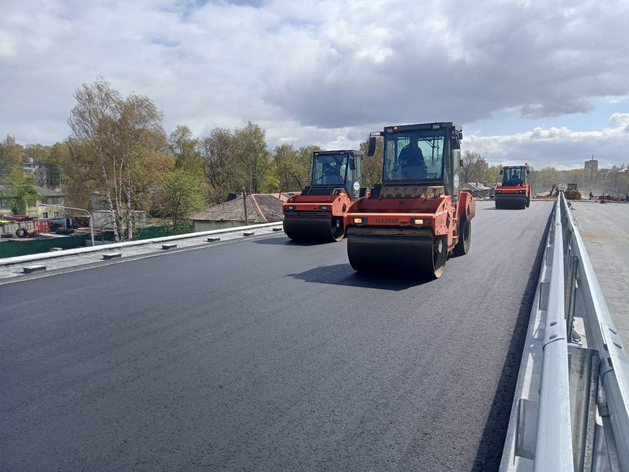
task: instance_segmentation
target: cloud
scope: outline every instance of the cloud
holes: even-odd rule
[[[66,122],[74,102],[72,94],[81,85],[102,76],[124,95],[134,92],[149,96],[164,113],[167,132],[182,123],[201,136],[216,126],[231,128],[253,121],[266,127],[271,146],[279,142],[353,147],[371,132],[389,124],[452,120],[466,126],[507,109],[519,109],[526,128],[533,129],[545,118],[590,113],[596,99],[614,100],[629,96],[629,65],[624,20],[629,14],[629,2],[612,0],[603,7],[593,0],[558,1],[546,0],[511,2],[501,1],[425,0],[420,8],[404,0],[263,0],[153,0],[93,2],[78,0],[27,0],[5,4],[0,19],[0,86],[4,92],[0,134],[12,134],[21,142],[51,143],[65,138],[70,131]],[[522,142],[534,153],[538,147],[561,141],[559,137],[548,138],[532,130]],[[619,135],[609,139],[625,143]]]
[[[629,164],[629,114],[613,114],[610,118],[610,126],[598,131],[573,131],[564,127],[544,129],[536,128],[532,131],[506,136],[465,136],[463,148],[472,150],[479,153],[491,164],[513,165],[523,162],[527,162],[537,169],[549,166],[561,169],[583,167],[583,162],[594,156],[599,162],[599,167],[610,167],[614,165]]]

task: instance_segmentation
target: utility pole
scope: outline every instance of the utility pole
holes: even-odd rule
[[[243,197],[244,212],[245,218],[245,225],[248,226],[248,217],[246,201],[247,197],[246,192],[244,185],[242,189]]]

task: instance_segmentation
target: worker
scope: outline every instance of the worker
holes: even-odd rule
[[[590,190],[589,197],[589,199],[592,200],[593,196],[593,194]]]
[[[512,172],[510,179],[510,182],[520,182],[521,180],[517,170],[514,169]]]
[[[340,172],[338,166],[334,165],[330,165],[325,171],[324,178],[324,184],[338,184],[342,183]]]
[[[426,178],[427,167],[425,163],[422,151],[418,144],[418,138],[414,136],[410,136],[410,143],[403,148],[398,159],[401,165],[403,175],[405,179],[420,178]]]

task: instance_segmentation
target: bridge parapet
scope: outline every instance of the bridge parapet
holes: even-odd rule
[[[554,209],[539,281],[532,309],[500,470],[510,471],[589,471],[629,471],[629,359],[615,328],[592,265],[566,199],[562,192]]]

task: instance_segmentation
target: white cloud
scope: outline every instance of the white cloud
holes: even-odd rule
[[[527,162],[537,169],[549,166],[561,169],[582,168],[584,161],[589,159],[594,155],[599,161],[599,167],[611,167],[612,165],[629,164],[629,114],[615,114],[610,117],[610,127],[595,131],[573,131],[566,128],[536,128],[532,131],[506,136],[465,136],[463,148],[479,153],[491,164],[513,165],[523,162]]]
[[[610,159],[625,160],[627,118],[612,116],[611,133],[602,129],[608,124],[592,123],[591,135],[540,126],[540,119],[591,113],[595,99],[612,101],[629,96],[629,67],[625,20],[629,15],[629,3],[623,0],[606,1],[605,7],[592,0],[493,1],[427,0],[418,5],[404,0],[270,0],[194,1],[184,0],[136,1],[28,0],[5,4],[0,19],[0,84],[4,95],[0,134],[12,134],[21,142],[54,142],[68,136],[67,118],[74,103],[73,91],[101,75],[125,95],[133,91],[149,96],[164,113],[167,132],[184,123],[200,136],[217,126],[232,128],[253,120],[266,128],[271,146],[278,142],[354,148],[367,134],[388,124],[434,121],[455,121],[469,128],[503,110],[520,109],[527,132],[503,138],[470,136],[468,143],[480,146],[497,159],[506,159],[516,151],[522,155],[542,156],[548,147],[561,163],[571,155],[607,154]]]

